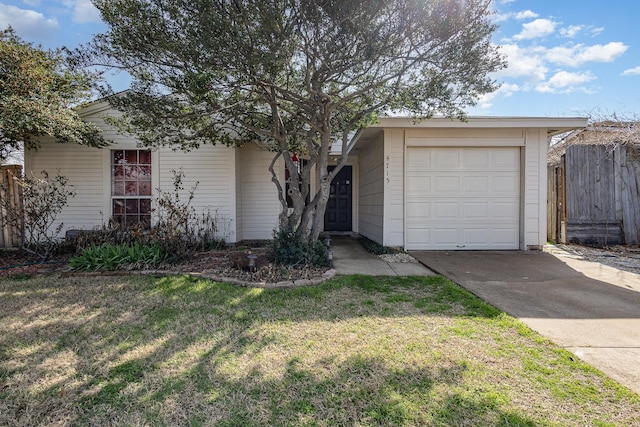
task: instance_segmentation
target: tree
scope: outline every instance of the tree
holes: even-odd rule
[[[30,149],[38,147],[37,138],[44,135],[52,136],[60,142],[73,142],[93,146],[102,146],[104,142],[99,129],[92,124],[84,122],[72,108],[80,103],[89,99],[92,82],[96,75],[86,71],[75,70],[66,66],[62,51],[45,51],[21,40],[10,27],[0,33],[0,162],[12,152],[21,148]]]
[[[505,65],[489,38],[496,27],[489,20],[491,0],[92,0],[110,29],[97,37],[78,57],[86,64],[98,64],[127,70],[133,77],[131,92],[110,98],[114,106],[126,114],[120,126],[133,133],[146,145],[168,144],[190,150],[204,143],[238,144],[258,140],[275,152],[270,169],[282,208],[279,226],[293,228],[300,235],[316,239],[321,231],[332,179],[347,162],[347,145],[354,131],[376,120],[377,115],[397,111],[423,119],[438,114],[464,120],[466,106],[474,105],[478,97],[497,88],[488,75]],[[282,157],[291,178],[289,191],[294,213],[288,216],[285,190],[273,167]],[[342,141],[342,154],[332,172],[326,170],[333,141]],[[292,156],[299,152],[309,158],[299,174]],[[317,194],[308,194],[312,172],[320,176]]]

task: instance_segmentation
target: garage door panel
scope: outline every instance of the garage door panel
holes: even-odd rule
[[[511,219],[518,216],[519,210],[519,206],[514,202],[511,201],[507,202],[494,202],[490,204],[490,217],[498,219]]]
[[[510,170],[512,171],[519,170],[520,159],[520,155],[519,150],[493,150],[492,167],[495,170]]]
[[[432,241],[431,234],[431,228],[419,228],[417,227],[412,229],[411,235],[407,236],[407,246],[418,245],[425,241]]]
[[[474,147],[470,148],[434,147],[407,147],[407,164],[412,166],[406,171],[405,214],[405,245],[407,249],[519,249],[520,205],[520,149],[516,147]]]
[[[490,202],[465,202],[463,205],[463,217],[466,219],[488,219],[490,210]]]
[[[431,216],[431,202],[414,202],[407,205],[406,214],[407,221],[411,221],[412,219],[417,218],[423,220]]]
[[[460,216],[460,203],[456,202],[434,202],[434,209],[433,216],[436,218],[446,218],[444,219],[452,218],[456,218]]]
[[[480,175],[473,175],[469,176],[463,176],[463,188],[465,193],[478,194],[485,193],[489,192],[490,186],[490,182],[489,177],[484,176]]]
[[[417,198],[423,197],[427,194],[431,192],[431,176],[412,175],[410,179],[407,180],[407,190],[406,190],[408,194],[415,194]]]
[[[519,191],[520,183],[519,185],[519,180],[515,180],[513,176],[495,176],[491,178],[492,186],[492,190],[496,193],[507,193],[511,195]]]
[[[461,179],[459,176],[449,175],[451,176],[439,175],[434,177],[433,194],[449,194],[452,192],[459,192],[461,187],[460,186]]]
[[[463,157],[462,167],[465,169],[487,169],[491,167],[492,158],[491,157],[491,151],[483,149],[467,149],[462,151],[462,159]]]
[[[433,238],[433,242],[437,245],[449,245],[447,246],[455,245],[459,240],[459,228],[443,227],[435,227],[432,232]]]
[[[407,158],[407,171],[417,170],[422,172],[431,167],[431,150],[418,150],[412,153],[412,155]]]
[[[466,246],[471,245],[482,245],[486,244],[487,239],[490,234],[490,229],[486,227],[481,227],[475,228],[471,227],[467,227],[462,230],[463,235],[462,244]]]
[[[432,149],[433,153],[430,159],[430,165],[432,169],[460,168],[460,153],[456,151],[449,150],[445,148],[440,149]]]

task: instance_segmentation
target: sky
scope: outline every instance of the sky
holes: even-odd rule
[[[492,39],[507,59],[509,66],[492,76],[500,85],[500,89],[479,99],[478,105],[468,110],[469,115],[494,116],[528,116],[532,117],[581,116],[607,117],[614,114],[624,117],[635,117],[640,110],[640,25],[636,20],[640,15],[640,2],[635,0],[493,0],[493,21],[499,26]],[[106,26],[89,0],[0,0],[0,29],[11,25],[23,39],[50,49],[64,46],[74,48],[91,40],[94,34],[106,31]],[[125,90],[129,82],[125,75],[107,75],[115,90]]]

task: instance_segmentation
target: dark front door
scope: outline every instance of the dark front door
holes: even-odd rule
[[[352,166],[344,166],[334,178],[331,184],[330,194],[325,214],[325,231],[352,231]],[[330,166],[329,171],[333,170],[334,167]]]

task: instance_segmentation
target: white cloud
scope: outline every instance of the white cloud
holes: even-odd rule
[[[567,93],[579,90],[588,91],[580,86],[597,78],[590,72],[576,73],[564,71],[559,71],[551,77],[548,81],[540,83],[536,87],[537,92],[552,93]]]
[[[489,109],[493,104],[493,100],[499,96],[505,97],[509,97],[515,93],[521,90],[520,86],[516,84],[503,83],[496,91],[486,94],[480,97],[478,101],[478,106],[482,109]]]
[[[78,23],[97,22],[101,20],[100,14],[98,10],[91,2],[91,0],[63,0],[63,4],[69,8],[73,8],[73,21]]]
[[[566,66],[577,65],[577,51],[583,48],[583,45],[575,45],[573,46],[558,46],[548,49],[545,56],[547,60],[553,63]]]
[[[42,13],[26,9],[21,9],[15,6],[11,5],[0,4],[0,28],[4,29],[9,26],[13,27],[18,35],[25,38],[37,38],[44,37],[58,29],[58,24],[56,20],[52,18],[46,18]]]
[[[597,27],[582,25],[571,25],[565,28],[561,28],[559,31],[560,35],[567,38],[574,38],[581,33],[594,37],[598,35],[604,31],[604,27]]]
[[[515,19],[520,20],[527,19],[536,18],[540,15],[530,10],[525,10],[527,11],[522,11],[517,13],[514,15]]]
[[[569,27],[560,29],[560,34],[564,37],[571,38],[575,38],[585,27],[582,25],[570,25]]]
[[[580,62],[612,62],[626,52],[628,46],[621,42],[611,42],[605,45],[594,45],[588,47],[578,54],[578,58]]]
[[[508,63],[508,67],[496,73],[498,76],[507,77],[523,77],[530,81],[541,81],[545,79],[548,68],[545,64],[545,48],[536,46],[525,48],[521,47],[516,44],[508,44],[500,46],[500,52],[505,55]]]
[[[629,69],[623,71],[622,75],[626,76],[631,75],[640,75],[640,66],[636,66],[636,67]]]
[[[74,11],[74,21],[79,23],[94,22],[100,21],[101,19],[100,13],[96,7],[92,4],[90,0],[77,0]]]
[[[525,10],[527,11],[523,11],[515,13],[498,13],[492,18],[496,22],[503,22],[513,18],[520,20],[536,18],[540,15],[530,10]]]
[[[557,24],[556,22],[549,19],[536,19],[536,20],[523,24],[521,32],[513,37],[514,39],[518,40],[522,40],[538,38],[551,34],[555,31]]]
[[[612,62],[625,53],[628,48],[623,42],[611,42],[605,45],[598,45],[586,46],[581,44],[570,46],[560,46],[549,49],[545,57],[551,62],[560,65],[577,67],[589,62]]]
[[[527,83],[520,89],[524,90],[535,89],[542,92],[554,92],[562,88],[573,90],[577,83],[587,81],[596,77],[588,71],[569,73],[565,71],[559,71],[547,81],[547,75],[550,70],[559,66],[577,68],[591,62],[611,62],[615,60],[627,50],[627,46],[619,42],[612,42],[605,45],[599,45],[587,46],[582,44],[549,48],[537,45],[527,46],[521,46],[516,43],[506,44],[499,47],[500,51],[505,57],[509,66],[495,74],[498,78],[515,79],[523,79]],[[640,75],[640,66],[636,69],[630,70],[624,75],[629,75],[636,72]],[[570,85],[563,84],[570,80],[576,84]]]

